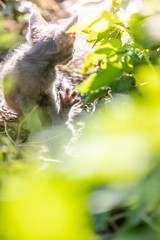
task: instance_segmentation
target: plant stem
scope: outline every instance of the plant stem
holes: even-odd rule
[[[28,115],[21,121],[19,125],[18,130],[16,141],[16,146],[18,144],[20,136],[22,125],[32,114],[33,113],[37,110],[38,106],[39,105],[35,105],[35,107],[31,110],[32,111],[28,113],[30,114],[26,114]]]

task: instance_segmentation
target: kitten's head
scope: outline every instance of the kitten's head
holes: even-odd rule
[[[65,24],[61,25],[54,24],[50,23],[47,23],[37,12],[33,12],[30,17],[29,24],[29,30],[27,35],[27,39],[33,46],[32,51],[31,49],[30,55],[41,58],[46,59],[52,59],[55,64],[61,63],[62,64],[67,62],[72,59],[74,40],[75,42],[75,33],[67,33],[67,30],[71,27],[76,23],[78,19],[78,15],[72,16]]]

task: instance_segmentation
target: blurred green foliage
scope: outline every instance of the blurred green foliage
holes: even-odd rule
[[[0,240],[62,240],[67,239],[72,240],[99,240],[103,239],[124,240],[156,240],[160,239],[160,144],[160,59],[159,50],[160,45],[159,26],[159,1],[155,0],[145,1],[136,14],[129,14],[129,9],[133,9],[133,1],[113,1],[111,12],[103,11],[101,15],[93,20],[89,19],[85,24],[81,22],[75,29],[80,29],[82,33],[89,34],[88,42],[93,43],[93,50],[86,58],[83,68],[82,73],[94,71],[77,89],[83,94],[87,94],[85,103],[98,99],[107,94],[110,86],[113,96],[113,100],[105,104],[91,115],[85,122],[85,126],[79,139],[73,145],[69,146],[70,136],[65,128],[55,126],[32,134],[26,143],[12,144],[3,130],[0,137]],[[30,125],[36,125],[37,116],[30,119]],[[71,151],[64,155],[64,148]],[[7,43],[4,39],[4,44],[7,50]],[[8,134],[13,135],[9,130]]]
[[[19,46],[19,44],[23,42],[24,38],[16,35],[16,34],[13,33],[1,32],[0,47],[1,52],[4,53],[8,50],[11,49],[13,50],[13,46],[15,47]]]

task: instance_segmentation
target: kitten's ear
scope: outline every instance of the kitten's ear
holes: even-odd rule
[[[33,13],[32,11],[29,21],[29,25],[31,28],[35,26],[42,25],[47,25],[47,23],[43,18],[38,12],[34,11]]]
[[[75,15],[70,18],[69,19],[64,25],[64,30],[66,31],[76,23],[77,23],[78,19],[78,14]]]
[[[38,28],[39,30],[42,26],[46,26],[47,24],[47,23],[43,18],[38,12],[35,11],[31,13],[29,20],[29,27],[27,37],[26,35],[27,40],[34,40],[34,37],[35,39],[38,32]]]

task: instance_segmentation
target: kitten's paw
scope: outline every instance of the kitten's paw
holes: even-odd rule
[[[65,92],[66,93],[60,92],[59,91],[59,95],[61,100],[61,104],[62,106],[67,108],[72,106],[76,103],[80,101],[77,99],[75,99],[76,94],[77,96],[77,91],[75,91],[75,90],[71,92],[69,88],[67,88]]]

